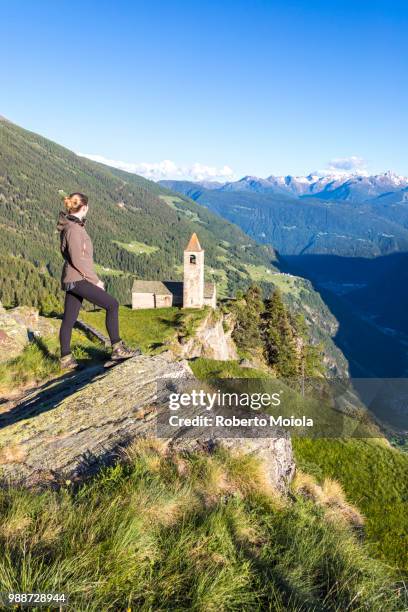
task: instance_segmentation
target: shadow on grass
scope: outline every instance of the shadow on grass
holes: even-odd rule
[[[165,343],[161,342],[153,342],[149,344],[149,348],[151,351],[155,351],[166,347]]]
[[[108,353],[97,346],[80,347],[81,352],[86,358],[78,357],[79,369],[75,371],[71,371],[48,380],[31,390],[10,410],[0,415],[0,429],[11,425],[19,421],[35,417],[54,408],[67,397],[89,384],[95,378],[107,372],[103,364],[108,358]],[[41,338],[33,336],[31,340],[38,346],[45,358],[56,364],[60,361],[57,356],[50,352],[48,348]],[[76,347],[72,347],[75,354]]]

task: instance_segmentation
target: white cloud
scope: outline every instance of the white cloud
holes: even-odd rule
[[[225,165],[221,167],[210,166],[196,162],[188,166],[181,166],[170,160],[166,160],[151,163],[147,162],[128,162],[106,158],[100,155],[78,153],[80,156],[132,173],[138,174],[155,181],[169,179],[196,181],[229,181],[235,178],[234,172],[229,166]]]
[[[365,160],[358,156],[349,156],[351,157],[335,158],[331,159],[323,170],[318,173],[326,176],[327,174],[340,176],[344,175],[353,174],[368,176],[367,164]]]

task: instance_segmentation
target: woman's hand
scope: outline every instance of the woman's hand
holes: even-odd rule
[[[105,286],[103,282],[100,279],[97,284],[97,287],[102,288],[100,289],[105,290]]]

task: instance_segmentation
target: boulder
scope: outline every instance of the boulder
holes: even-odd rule
[[[170,436],[164,436],[159,424],[161,417],[168,415],[169,394],[192,385],[203,385],[195,380],[186,361],[175,361],[170,352],[155,357],[141,356],[133,358],[108,370],[95,366],[55,381],[30,394],[16,407],[0,416],[0,480],[30,487],[48,484],[56,486],[62,482],[80,480],[92,474],[101,466],[117,458],[125,447],[138,437],[162,437],[170,449],[185,452],[199,450],[210,451],[218,446],[223,446],[233,451],[247,452],[257,455],[264,462],[266,478],[274,488],[284,491],[293,474],[294,466],[290,437],[279,432],[267,439],[218,438],[210,431],[195,432],[183,427],[175,429]]]
[[[7,310],[4,309],[0,302],[0,363],[5,362],[18,356],[24,349],[33,336],[45,336],[57,333],[60,324],[59,321],[40,316],[38,311],[35,307],[22,306]]]
[[[16,357],[21,353],[29,341],[29,338],[26,326],[20,322],[16,321],[3,307],[0,311],[0,363],[7,361]]]
[[[220,447],[233,453],[254,455],[261,463],[266,483],[273,489],[285,494],[295,472],[295,464],[290,437],[284,432],[277,432],[276,437],[261,438],[257,437],[236,437],[232,438],[216,437],[205,435],[198,437],[182,436],[170,441],[169,445],[171,449],[181,452],[196,452],[202,450],[210,452]]]
[[[14,319],[18,323],[25,326],[30,334],[38,336],[46,336],[54,333],[58,330],[60,323],[54,319],[48,318],[41,316],[36,308],[28,306],[20,306],[9,310],[8,315]]]

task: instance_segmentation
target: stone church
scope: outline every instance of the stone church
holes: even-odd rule
[[[204,282],[204,251],[201,247],[197,236],[194,232],[184,252],[184,281],[155,281],[135,280],[132,289],[132,309],[151,308],[158,308],[176,306],[181,306],[185,308],[201,308],[208,305],[216,309],[216,287],[214,283]]]

